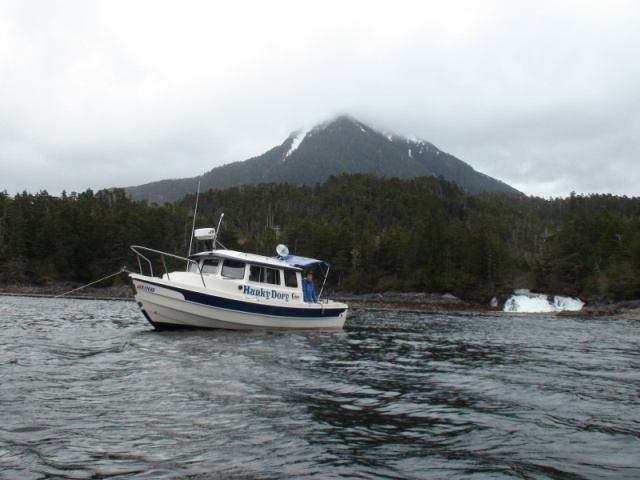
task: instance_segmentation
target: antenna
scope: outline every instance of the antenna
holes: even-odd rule
[[[191,252],[194,234],[197,210],[199,196],[200,186],[200,182],[199,180],[198,185],[197,194],[193,220],[192,227],[192,234],[191,236],[188,254],[189,257],[191,254]]]
[[[287,247],[283,244],[279,244],[276,248],[276,253],[277,251],[278,256],[283,257],[287,256],[289,253],[289,251]]]
[[[220,227],[222,220],[224,216],[224,212],[223,214],[222,212],[219,221],[218,226],[216,230],[216,237],[214,240],[213,245],[214,249],[216,249],[216,245],[215,244],[217,240],[217,236],[220,231]],[[223,248],[225,248],[224,245]]]

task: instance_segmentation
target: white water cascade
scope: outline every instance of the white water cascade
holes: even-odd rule
[[[503,312],[536,313],[554,312],[567,311],[580,311],[585,303],[576,298],[561,296],[554,296],[543,294],[533,293],[528,290],[517,290],[505,301]]]

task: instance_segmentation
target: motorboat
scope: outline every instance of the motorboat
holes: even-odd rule
[[[322,296],[330,264],[325,261],[290,254],[286,246],[278,245],[274,257],[225,249],[218,241],[216,228],[201,228],[193,231],[192,238],[205,243],[205,250],[184,257],[136,245],[130,247],[137,255],[140,273],[129,273],[136,301],[144,316],[154,328],[159,330],[191,327],[240,330],[273,329],[338,329],[343,327],[347,316],[348,304],[323,299]],[[302,284],[304,272],[310,268],[323,275],[322,285],[317,301],[304,301]],[[154,276],[154,270],[161,266],[162,276]],[[171,272],[167,265],[183,266]]]

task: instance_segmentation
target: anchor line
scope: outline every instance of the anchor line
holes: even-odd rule
[[[123,267],[122,269],[112,274],[100,279],[90,283],[82,286],[61,294],[55,296],[54,298],[58,298],[69,294],[95,284],[108,279],[122,273],[127,273],[129,272],[126,267]]]

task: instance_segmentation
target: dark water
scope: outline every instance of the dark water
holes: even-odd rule
[[[523,315],[450,315],[353,310],[344,331],[321,332],[251,333],[216,331],[159,333],[151,330],[132,302],[33,298],[0,296],[0,478],[318,478],[640,478],[640,322],[621,320],[585,320]]]

